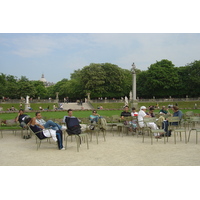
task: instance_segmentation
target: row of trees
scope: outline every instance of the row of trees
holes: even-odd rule
[[[89,92],[92,98],[104,97],[111,98],[119,98],[123,96],[129,96],[129,93],[132,89],[132,74],[130,70],[120,68],[116,65],[108,63],[97,64],[93,63],[88,66],[83,67],[82,69],[76,70],[71,75],[70,80],[64,79],[58,82],[54,86],[45,87],[41,81],[30,81],[25,77],[23,76],[19,79],[12,75],[0,74],[0,95],[11,98],[17,98],[24,97],[27,95],[34,98],[40,97],[41,98],[55,98],[55,93],[59,91],[59,98],[69,97],[70,99],[85,98]],[[175,67],[171,61],[165,59],[150,65],[147,70],[143,71],[136,69],[137,79],[137,96],[140,98],[151,98],[154,96],[157,98],[165,98],[170,96],[175,97],[184,97],[187,95],[190,97],[200,97],[200,61],[195,61],[185,66]]]

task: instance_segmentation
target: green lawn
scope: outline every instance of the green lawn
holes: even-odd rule
[[[98,109],[98,113],[102,116],[106,116],[119,115],[122,111],[122,107],[125,105],[122,103],[106,103],[102,104],[96,103],[92,103],[93,107],[96,108],[101,105],[102,105],[105,110],[99,110]],[[200,113],[200,109],[193,109],[195,103],[197,103],[197,105],[200,105],[200,101],[184,102],[186,101],[182,102],[177,102],[179,107],[183,112],[184,113],[187,111],[192,111],[195,113]],[[63,116],[67,115],[67,111],[42,111],[42,116],[48,119],[58,119],[58,118],[62,119],[64,117]],[[79,111],[73,111],[74,116],[79,117],[77,118],[85,117],[89,117],[89,115],[93,112],[91,111],[85,110],[81,110]],[[33,104],[32,102],[31,106],[34,110],[38,110],[39,106],[41,106],[44,108],[48,106],[49,105],[51,110],[52,108],[54,103],[37,103]],[[17,113],[1,113],[0,115],[0,119],[6,120],[9,119],[14,119],[17,115]],[[18,109],[19,105],[20,104],[0,104],[0,107],[1,105],[5,111],[7,107],[9,109],[12,105]],[[155,105],[155,102],[147,102],[149,103],[143,102],[139,102],[138,105],[139,107],[143,105],[147,107],[150,105]],[[175,103],[173,102],[161,102],[160,104],[159,102],[159,107],[162,107],[163,105],[167,106]],[[27,112],[27,114],[34,118],[35,114],[35,111],[31,112]],[[107,109],[117,109],[115,110],[106,110]],[[159,109],[160,110],[155,110],[155,112],[161,110]]]

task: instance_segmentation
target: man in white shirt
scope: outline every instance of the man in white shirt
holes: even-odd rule
[[[151,116],[146,114],[146,108],[145,106],[141,106],[140,110],[138,114],[138,123],[141,128],[145,126],[143,119],[146,118],[150,118]],[[147,123],[147,126],[154,130],[158,129],[157,125],[153,122],[149,122],[151,123]],[[160,138],[160,134],[158,133],[159,134],[154,133],[154,135],[156,138]]]

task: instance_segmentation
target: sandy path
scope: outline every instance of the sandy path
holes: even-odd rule
[[[152,146],[149,138],[145,138],[145,143],[142,143],[142,136],[137,137],[130,135],[122,137],[115,134],[115,136],[108,132],[107,131],[106,142],[103,141],[102,135],[99,140],[99,144],[96,143],[95,137],[93,137],[93,141],[89,143],[90,150],[86,149],[86,144],[82,144],[80,152],[76,152],[76,145],[73,140],[72,144],[70,140],[68,143],[68,149],[64,151],[57,150],[55,144],[50,144],[45,141],[42,142],[41,148],[37,151],[34,137],[28,140],[21,139],[19,131],[15,137],[11,132],[4,132],[4,137],[0,139],[0,165],[3,166],[199,166],[200,164],[199,154],[200,150],[200,142],[196,146],[195,139],[195,134],[192,135],[189,143],[185,144],[184,139],[181,142],[178,136],[177,143],[175,146],[173,137],[170,138],[168,143],[164,145],[163,138],[156,142],[155,138]]]

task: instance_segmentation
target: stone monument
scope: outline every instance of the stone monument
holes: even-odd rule
[[[27,94],[26,98],[25,107],[25,111],[28,111],[30,106],[29,100],[29,96]]]

